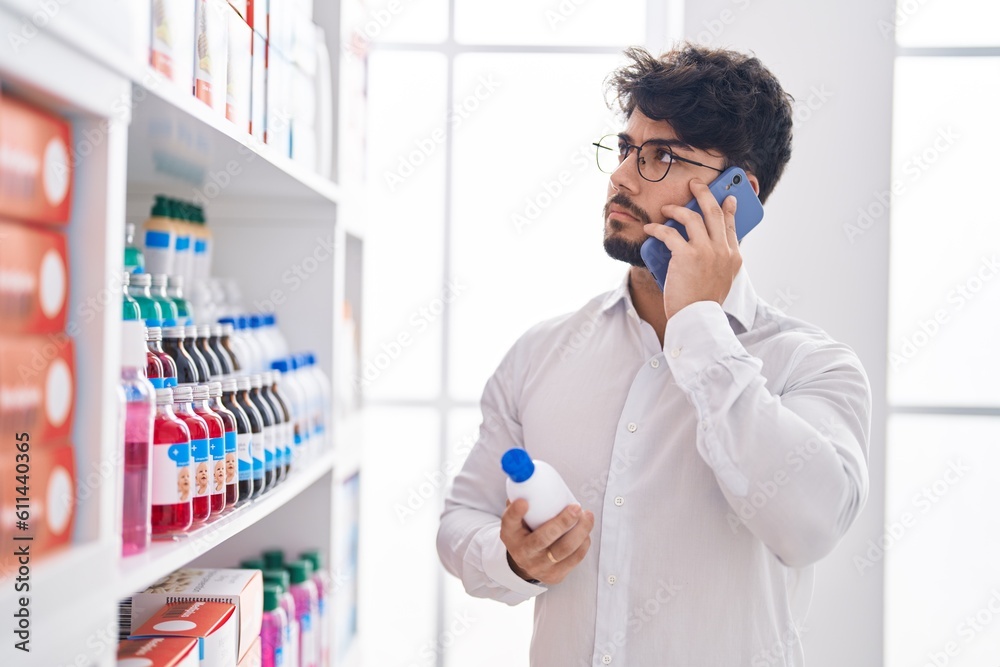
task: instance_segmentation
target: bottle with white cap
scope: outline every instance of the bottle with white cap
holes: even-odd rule
[[[502,468],[509,478],[506,483],[508,499],[512,502],[522,497],[528,501],[529,508],[524,518],[525,523],[533,530],[556,516],[568,505],[579,504],[560,475],[551,465],[539,460],[533,460],[523,448],[512,448],[503,455],[501,462]]]

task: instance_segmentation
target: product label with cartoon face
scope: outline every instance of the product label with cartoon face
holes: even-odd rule
[[[191,447],[189,441],[171,444],[156,444],[153,448],[152,467],[152,496],[151,501],[153,505],[172,505],[190,501],[192,497],[191,490]]]

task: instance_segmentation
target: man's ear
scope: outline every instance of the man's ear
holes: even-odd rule
[[[747,173],[747,177],[755,193],[755,194],[759,195],[760,189],[758,180],[756,176],[751,173]]]

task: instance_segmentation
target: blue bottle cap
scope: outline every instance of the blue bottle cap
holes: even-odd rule
[[[259,315],[254,314],[249,316],[248,321],[250,328],[254,329],[259,328],[263,325],[263,317]]]
[[[248,328],[248,322],[246,316],[241,315],[236,318],[236,328],[242,330]]]
[[[283,373],[287,373],[289,369],[294,367],[291,358],[283,358],[272,361],[271,366],[272,369],[277,370]]]
[[[535,468],[534,464],[526,450],[519,448],[512,448],[505,453],[502,458],[501,463],[503,470],[514,482],[519,483],[523,482],[528,479],[533,475]]]
[[[316,361],[315,354],[311,352],[307,353],[306,352],[307,361],[308,365],[315,365]]]
[[[268,313],[264,315],[264,324],[270,326],[276,325],[276,315]]]
[[[217,319],[219,324],[228,324],[232,325],[234,329],[237,328],[237,319],[233,317],[225,317]]]

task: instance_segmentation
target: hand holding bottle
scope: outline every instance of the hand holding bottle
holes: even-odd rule
[[[528,501],[524,499],[516,499],[513,503],[509,502],[501,518],[501,529],[500,536],[507,549],[509,563],[513,571],[526,580],[536,580],[546,584],[555,584],[560,582],[583,560],[591,544],[590,534],[594,524],[593,512],[582,510],[579,504],[569,505],[553,518],[531,531],[523,519],[529,508]]]

